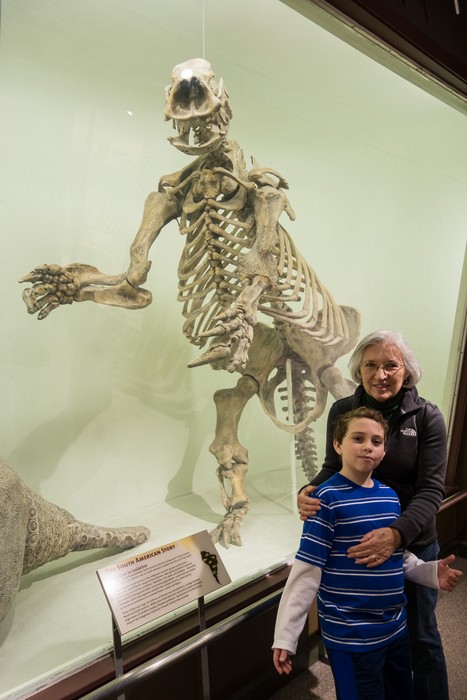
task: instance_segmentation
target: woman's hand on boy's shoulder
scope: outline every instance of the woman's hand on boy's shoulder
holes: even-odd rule
[[[297,503],[300,519],[305,522],[309,518],[314,516],[320,509],[320,500],[312,497],[312,495],[316,489],[316,486],[309,485],[301,489],[297,497]]]

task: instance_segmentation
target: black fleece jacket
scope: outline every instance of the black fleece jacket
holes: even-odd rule
[[[391,526],[400,532],[403,546],[415,553],[437,539],[435,516],[444,496],[444,489],[447,451],[445,422],[438,407],[419,396],[416,388],[404,389],[399,411],[395,418],[391,418],[386,454],[374,473],[375,478],[394,489],[401,502],[402,514]],[[353,395],[339,400],[332,405],[328,416],[325,460],[321,470],[311,483],[317,485],[325,481],[341,468],[340,459],[333,447],[333,434],[334,424],[338,416],[362,405],[366,393],[360,384]]]

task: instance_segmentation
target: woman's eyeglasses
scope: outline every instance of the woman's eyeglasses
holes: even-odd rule
[[[363,371],[368,374],[374,374],[381,368],[385,374],[389,376],[393,375],[403,367],[403,365],[393,361],[389,361],[381,364],[379,364],[373,361],[365,361],[360,367],[361,371]]]

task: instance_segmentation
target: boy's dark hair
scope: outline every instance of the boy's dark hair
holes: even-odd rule
[[[368,418],[378,423],[382,426],[384,433],[384,443],[386,446],[388,430],[388,424],[380,412],[362,405],[361,407],[357,408],[339,416],[336,421],[334,427],[333,439],[341,444],[348,430],[348,426],[350,421],[355,418]]]

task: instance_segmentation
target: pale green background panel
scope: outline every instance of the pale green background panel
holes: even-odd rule
[[[39,263],[90,263],[111,274],[127,268],[129,247],[140,222],[144,199],[161,178],[190,162],[167,143],[172,125],[163,122],[164,91],[175,63],[204,54],[227,84],[234,113],[230,134],[261,165],[277,169],[289,182],[296,222],[283,221],[303,253],[339,303],[357,307],[362,312],[362,334],[383,326],[403,331],[413,346],[426,372],[419,389],[449,415],[454,383],[459,322],[464,300],[458,300],[464,256],[467,213],[467,122],[464,114],[407,81],[280,2],[258,0],[3,0],[0,48],[1,255],[1,452],[34,488],[87,521],[131,524],[151,515],[156,521],[150,542],[155,546],[217,523],[222,513],[213,459],[208,450],[215,426],[214,390],[233,385],[236,377],[206,367],[190,370],[185,367],[199,353],[183,338],[176,269],[184,242],[175,224],[168,226],[151,250],[153,265],[147,284],[155,297],[152,306],[138,312],[83,303],[59,309],[42,323],[27,315],[18,279]],[[106,562],[97,556],[76,567],[63,563],[25,578],[13,616],[1,627],[2,700],[10,688],[66,670],[110,646],[108,611],[96,588],[95,569]],[[248,481],[253,506],[245,524],[244,547],[226,552],[229,573],[235,581],[258,570],[269,552],[268,566],[293,552],[301,526],[292,511],[294,483],[288,472],[290,438],[273,426],[254,397],[245,411],[239,437],[250,449],[251,466]],[[325,418],[316,425],[319,459],[323,456]],[[267,499],[282,503],[275,512]]]
[[[235,379],[207,368],[188,370],[185,365],[197,354],[182,337],[180,307],[177,303],[176,269],[183,242],[174,224],[167,227],[151,250],[153,266],[146,286],[155,294],[152,307],[134,312],[85,304],[57,310],[43,323],[26,315],[17,279],[40,262],[87,262],[113,274],[124,270],[128,263],[128,249],[139,223],[145,197],[162,175],[176,170],[189,161],[166,143],[172,127],[162,119],[163,93],[174,64],[203,52],[203,9],[205,16],[205,54],[229,89],[234,116],[229,135],[262,165],[274,167],[288,179],[296,222],[283,221],[313,267],[338,301],[361,310],[363,333],[382,326],[401,330],[413,345],[426,372],[420,390],[448,412],[444,391],[465,244],[467,135],[466,117],[378,64],[280,3],[211,1],[122,2],[9,1],[3,2],[2,73],[3,254],[2,259],[2,451],[31,484],[87,519],[108,517],[191,491],[214,481],[215,462],[207,450],[215,425],[212,392]],[[240,435],[251,450],[253,472],[281,469],[288,465],[289,439],[268,422],[254,398],[246,412]],[[324,420],[316,427],[320,459]]]
[[[361,310],[363,334],[379,326],[402,330],[419,355],[425,374],[419,390],[449,413],[451,392],[445,388],[464,253],[467,212],[467,121],[463,114],[406,81],[279,2],[263,0],[147,1],[5,0],[2,5],[1,75],[2,213],[2,420],[1,451],[36,489],[87,519],[113,517],[215,483],[215,461],[208,451],[215,424],[212,392],[236,379],[208,368],[185,369],[198,352],[183,339],[175,269],[184,243],[175,225],[168,226],[151,250],[153,266],[146,286],[155,294],[149,309],[134,312],[85,304],[59,309],[41,323],[26,314],[17,279],[39,263],[87,262],[113,274],[124,270],[128,263],[128,249],[139,224],[144,198],[162,176],[189,162],[166,142],[172,126],[162,120],[163,92],[174,64],[204,52],[226,83],[234,113],[229,135],[262,164],[278,169],[288,180],[296,222],[283,222],[335,299]],[[273,427],[254,398],[246,411],[240,437],[251,450],[251,474],[287,468],[290,438]],[[322,458],[324,419],[316,426],[319,454]],[[347,357],[339,364],[345,372]]]

